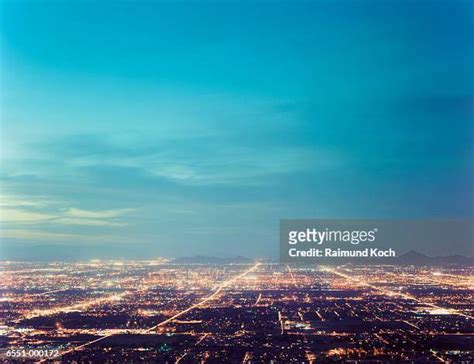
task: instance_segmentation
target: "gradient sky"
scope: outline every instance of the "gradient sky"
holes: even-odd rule
[[[5,258],[51,257],[137,257],[207,255],[277,256],[278,252],[279,218],[390,218],[473,217],[473,16],[472,1],[226,1],[212,2],[190,1],[1,1],[1,171],[1,220],[2,253]],[[413,247],[429,254],[463,253],[447,251],[447,247]]]

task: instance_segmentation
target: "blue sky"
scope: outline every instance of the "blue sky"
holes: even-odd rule
[[[473,217],[473,139],[473,50],[472,3],[468,1],[216,1],[5,1],[1,3],[1,168],[2,244],[4,257],[50,256],[58,259],[64,256],[144,257],[205,254],[219,255],[274,256],[278,253],[279,218],[390,218]],[[430,254],[444,254],[444,247],[417,247]]]

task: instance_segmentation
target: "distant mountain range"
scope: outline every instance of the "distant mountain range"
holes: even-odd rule
[[[374,264],[428,266],[474,266],[474,257],[469,257],[460,255],[440,256],[429,256],[414,250],[410,251],[395,258],[350,258],[316,259],[306,262],[312,264],[330,265],[337,264],[344,264],[348,263],[360,265],[369,265]],[[114,255],[114,251],[97,249],[93,251],[83,249],[76,249],[69,247],[67,251],[56,246],[45,246],[44,254],[40,254],[33,250],[28,256],[28,250],[23,247],[15,251],[11,251],[7,254],[1,257],[0,260],[25,261],[52,261],[51,256],[57,257],[54,261],[74,261],[96,259],[133,259],[140,260],[144,258],[140,253],[131,249],[124,254],[123,250]],[[227,257],[202,256],[182,257],[171,260],[175,264],[209,264],[213,265],[236,264],[252,264],[257,259],[241,256]],[[259,259],[258,260],[267,262],[278,263],[279,259]]]
[[[448,265],[460,265],[465,266],[474,265],[474,258],[458,255],[445,256],[441,256],[431,257],[421,253],[414,250],[410,250],[410,251],[392,260],[393,263],[401,265],[425,265],[429,266]]]
[[[410,251],[395,258],[375,259],[356,259],[344,258],[338,259],[321,261],[322,264],[339,264],[344,263],[367,264],[409,265],[420,266],[446,266],[450,265],[461,266],[474,266],[474,258],[459,255],[431,257],[411,249]],[[254,259],[241,256],[222,258],[218,257],[202,256],[196,256],[192,257],[182,257],[174,259],[171,263],[178,264],[249,264],[255,261]],[[277,263],[278,259],[272,262]]]
[[[250,264],[256,260],[250,258],[239,256],[227,258],[214,257],[206,256],[195,256],[193,257],[182,257],[174,259],[171,263],[178,264]]]
[[[365,259],[345,258],[335,259],[331,261],[327,261],[323,262],[330,265],[334,264],[349,263],[359,265],[397,265],[404,266],[408,265],[419,266],[474,266],[474,258],[459,255],[443,256],[434,256],[436,257],[429,256],[414,250],[410,250],[410,251],[394,258],[369,258]]]

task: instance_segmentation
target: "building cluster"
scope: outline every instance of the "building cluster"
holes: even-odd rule
[[[473,306],[474,288],[474,268],[444,268],[381,266],[360,267],[352,266],[301,268],[269,263],[254,265],[228,264],[222,265],[174,264],[163,258],[150,261],[101,261],[57,263],[1,262],[2,278],[0,282],[0,336],[4,350],[55,349],[68,360],[129,362],[133,361],[195,363],[242,363],[261,362],[286,363],[310,363],[318,361],[355,360],[360,362],[378,360],[421,362],[444,360],[474,360]]]

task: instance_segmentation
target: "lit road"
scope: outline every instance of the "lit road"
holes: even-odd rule
[[[408,300],[412,300],[435,309],[443,310],[451,314],[461,316],[470,319],[474,319],[474,317],[463,313],[457,310],[444,308],[440,306],[431,303],[425,302],[411,295],[382,288],[369,283],[369,282],[362,281],[348,274],[343,273],[333,268],[325,267],[323,270],[327,271],[346,279],[356,283],[360,285],[368,287],[390,297],[401,297]]]
[[[216,290],[212,294],[193,305],[181,311],[169,318],[148,329],[143,332],[145,333],[149,333],[156,330],[156,329],[165,325],[172,322],[183,315],[191,311],[196,308],[201,306],[208,302],[213,300],[219,296],[224,288],[228,286],[242,278],[248,274],[256,270],[262,263],[257,262],[256,264],[242,273],[218,285]],[[116,333],[112,333],[85,343],[73,348],[68,349],[60,354],[65,355],[72,352],[89,346],[104,340],[117,334]]]
[[[222,290],[222,289],[226,287],[250,273],[256,270],[261,263],[257,263],[250,268],[239,275],[227,281],[226,281],[219,285],[215,292],[206,298],[191,306],[186,309],[179,312],[173,316],[146,330],[146,332],[154,331],[158,328],[163,326],[175,320],[181,316],[198,307],[218,297]]]
[[[97,305],[121,300],[121,299],[132,292],[127,291],[122,293],[99,298],[91,300],[88,300],[71,305],[59,307],[48,309],[36,310],[32,311],[24,316],[23,318],[30,319],[35,317],[39,317],[55,315],[60,313],[75,312],[80,311],[78,312],[84,311],[89,308]],[[134,290],[133,293],[137,293]]]
[[[181,356],[175,361],[175,364],[177,364],[188,355],[191,350],[189,349]],[[197,346],[205,339],[210,335],[209,333],[205,333],[205,334],[201,336],[201,337],[195,344],[195,346]]]

